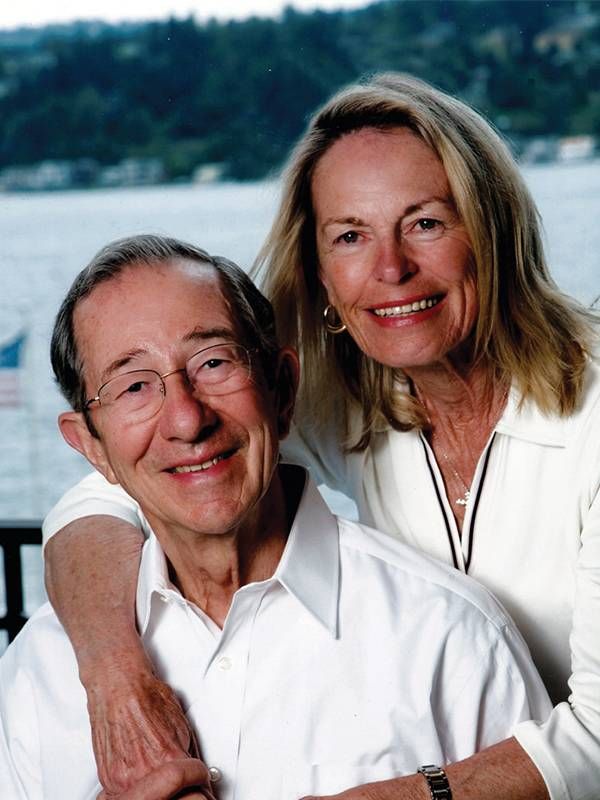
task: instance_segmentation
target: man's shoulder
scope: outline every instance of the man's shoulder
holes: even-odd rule
[[[507,624],[513,625],[504,609],[488,590],[472,578],[449,566],[388,535],[360,523],[338,517],[340,536],[340,547],[342,559],[346,556],[352,560],[353,567],[368,579],[370,573],[385,571],[388,579],[384,584],[391,601],[404,605],[412,601],[421,609],[441,600],[448,611],[457,615],[472,612],[471,616],[483,617],[497,629],[504,628]]]

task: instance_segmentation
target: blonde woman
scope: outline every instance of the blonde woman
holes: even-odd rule
[[[296,345],[302,357],[303,387],[287,457],[308,464],[317,479],[353,497],[361,519],[470,574],[497,594],[516,620],[556,705],[549,720],[522,723],[511,738],[458,764],[436,765],[438,772],[373,784],[368,799],[493,798],[500,800],[590,800],[600,795],[600,448],[600,367],[594,358],[595,318],[555,288],[545,264],[536,209],[508,150],[490,126],[470,108],[415,78],[386,74],[338,93],[318,112],[291,157],[284,179],[282,204],[257,266],[258,279],[275,306],[282,343]],[[78,487],[60,503],[47,522],[50,534],[64,528],[47,546],[48,590],[72,637],[88,698],[100,770],[117,788],[127,782],[120,759],[127,758],[126,736],[155,743],[140,746],[130,771],[139,773],[186,748],[185,724],[166,688],[155,679],[134,632],[133,595],[140,538],[137,508],[114,487],[101,486],[97,476]],[[338,800],[360,800],[368,795],[349,790]]]

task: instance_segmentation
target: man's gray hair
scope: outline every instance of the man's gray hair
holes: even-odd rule
[[[271,383],[278,346],[273,310],[269,301],[264,297],[244,271],[234,263],[222,257],[212,256],[202,249],[170,237],[146,234],[120,239],[110,243],[100,250],[75,279],[58,312],[51,340],[51,361],[55,376],[63,394],[73,409],[84,413],[91,432],[97,435],[85,408],[86,392],[83,376],[83,366],[78,349],[74,326],[74,314],[78,303],[92,292],[95,287],[118,276],[128,267],[162,265],[174,259],[182,259],[212,266],[217,272],[224,298],[243,339],[240,343],[249,349],[258,351],[267,382]]]

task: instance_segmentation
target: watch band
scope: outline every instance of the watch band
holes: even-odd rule
[[[432,800],[452,800],[452,794],[446,773],[442,768],[434,765],[423,765],[417,769],[417,772],[423,775],[428,784]]]

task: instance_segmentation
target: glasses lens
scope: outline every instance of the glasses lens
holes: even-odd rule
[[[226,343],[205,348],[190,359],[185,367],[190,383],[196,392],[212,395],[231,393],[240,389],[247,383],[250,375],[250,361],[248,351],[238,344]]]
[[[152,371],[140,370],[126,373],[111,380],[102,387],[99,393],[100,404],[104,406],[111,405],[111,414],[115,414],[124,420],[132,422],[138,422],[149,418],[159,410],[163,400],[163,383],[158,373]]]

